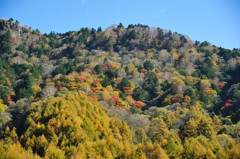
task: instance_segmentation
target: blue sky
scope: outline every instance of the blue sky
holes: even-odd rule
[[[193,40],[204,41],[208,41],[214,45],[231,49],[236,48],[240,48],[240,0],[67,0],[0,0],[0,18],[4,18],[8,19],[12,17],[14,20],[18,20],[21,24],[30,26],[34,29],[38,29],[43,33],[48,33],[51,31],[59,32],[63,33],[72,30],[78,30],[82,27],[92,27],[96,28],[100,25],[103,29],[113,24],[119,24],[121,21],[126,28],[130,24],[145,24],[149,26],[159,27],[164,29],[168,29],[179,33],[188,35]]]

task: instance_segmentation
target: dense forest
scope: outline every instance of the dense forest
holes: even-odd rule
[[[56,33],[42,34],[38,31],[26,26],[20,25],[18,21],[1,19],[0,24],[0,158],[112,158],[155,159],[159,158],[214,159],[236,159],[240,157],[240,49],[231,50],[215,46],[208,42],[193,41],[187,36],[169,30],[138,24],[125,27],[121,24],[111,26],[105,30],[101,28],[82,28],[77,31],[71,31],[64,33]]]

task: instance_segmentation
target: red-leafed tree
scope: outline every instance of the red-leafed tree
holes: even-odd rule
[[[95,87],[91,86],[91,88],[93,92],[97,92],[97,89]]]
[[[224,86],[224,84],[220,82],[218,82],[218,85],[221,90],[222,90],[222,89]]]
[[[229,108],[233,106],[232,102],[233,101],[229,99],[229,101],[228,99],[224,105],[224,108]]]
[[[40,33],[40,37],[43,38],[44,38],[44,35]]]
[[[138,100],[135,104],[136,107],[140,109],[146,105],[142,102],[140,100],[139,102]]]
[[[133,89],[130,87],[123,87],[123,91],[125,92]]]
[[[94,84],[98,84],[98,83],[95,79],[93,82]]]
[[[8,103],[11,103],[12,101],[11,97],[9,96],[7,97]]]
[[[16,38],[13,38],[9,41],[12,43],[14,43],[16,40]]]

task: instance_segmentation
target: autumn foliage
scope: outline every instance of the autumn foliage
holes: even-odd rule
[[[138,100],[135,104],[136,107],[140,109],[144,107],[145,105],[143,102],[139,101]]]
[[[189,37],[172,31],[140,24],[124,27],[121,23],[105,29],[82,28],[78,31],[71,31],[64,33],[51,32],[43,35],[39,31],[20,25],[12,20],[0,19],[0,158],[119,158],[148,159],[163,158],[184,158],[188,159],[201,158],[240,158],[240,145],[239,141],[240,131],[240,82],[239,78],[240,70],[240,49],[231,50],[213,45],[206,41],[201,43],[197,41],[193,42]]]

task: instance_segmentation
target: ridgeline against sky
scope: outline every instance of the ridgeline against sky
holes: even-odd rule
[[[199,1],[185,0],[181,1],[177,0],[172,0],[168,1],[162,0],[133,0],[129,1],[125,0],[105,0],[101,1],[95,0],[72,0],[68,1],[60,0],[50,0],[35,1],[27,0],[23,1],[13,0],[11,1],[5,0],[0,1],[0,18],[10,18],[17,19],[20,23],[31,27],[35,29],[39,29],[42,33],[49,33],[52,31],[63,33],[72,30],[78,30],[82,27],[92,27],[97,28],[100,26],[104,29],[113,24],[118,24],[121,22],[126,27],[130,24],[143,24],[172,30],[173,32],[177,32],[188,35],[191,39],[201,41],[208,41],[214,45],[231,49],[236,48],[240,48],[240,29],[240,2],[237,0],[230,0],[226,1],[222,0],[197,0]]]
[[[109,159],[118,158],[141,159],[155,159],[182,158],[186,159],[201,158],[217,159],[222,158],[237,159],[240,155],[240,50],[236,49],[231,50],[216,46],[208,42],[193,41],[185,35],[160,28],[152,28],[146,25],[136,24],[131,24],[126,27],[121,23],[111,26],[104,30],[100,26],[96,29],[84,27],[75,31],[69,31],[65,33],[56,33],[42,34],[39,30],[20,25],[18,20],[0,18],[0,158],[47,158],[51,159],[60,158],[96,158]]]

